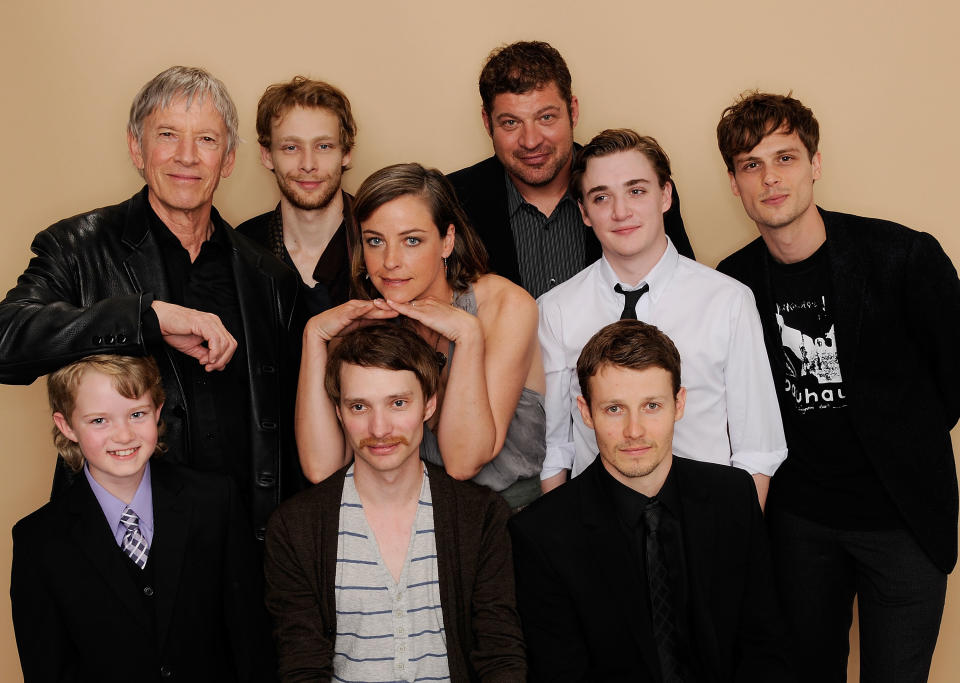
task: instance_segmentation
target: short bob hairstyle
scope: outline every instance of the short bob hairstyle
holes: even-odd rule
[[[818,150],[819,138],[819,125],[811,110],[789,94],[785,96],[754,91],[748,91],[741,94],[736,102],[725,109],[717,126],[718,146],[729,173],[735,173],[733,160],[738,155],[749,151],[761,142],[763,138],[782,129],[787,135],[796,131],[811,160]]]
[[[585,345],[577,361],[577,373],[583,398],[590,406],[590,379],[608,365],[637,370],[656,367],[666,370],[671,375],[674,396],[678,395],[681,385],[681,362],[679,353],[671,339],[656,327],[641,321],[627,319],[610,324],[600,330]]]
[[[48,398],[52,414],[60,412],[69,423],[77,401],[77,394],[81,380],[87,372],[97,372],[109,376],[113,386],[119,394],[128,399],[136,399],[148,393],[155,407],[159,408],[164,403],[165,395],[158,366],[152,357],[139,357],[98,354],[74,362],[50,374],[47,379]],[[54,444],[67,466],[74,472],[83,469],[84,457],[79,445],[65,436],[55,425],[53,431]],[[158,433],[162,436],[165,427],[161,422],[158,426]],[[157,452],[165,451],[165,447],[158,441]]]
[[[423,200],[441,237],[446,235],[448,227],[452,225],[455,230],[454,248],[447,260],[446,276],[449,284],[457,292],[464,291],[481,276],[487,273],[487,252],[481,241],[469,224],[450,183],[439,170],[425,167],[417,163],[405,163],[388,166],[375,172],[366,179],[357,191],[353,207],[355,222],[355,244],[362,244],[362,225],[379,207],[402,196],[414,196]],[[381,296],[367,277],[362,249],[354,249],[352,255],[352,284],[356,295],[369,299]]]
[[[637,151],[647,158],[657,175],[659,185],[662,189],[671,178],[671,168],[669,158],[654,137],[640,135],[632,129],[606,129],[597,135],[578,152],[572,165],[569,189],[571,193],[579,202],[583,203],[583,191],[582,182],[588,161],[593,158],[608,156],[620,152]]]
[[[422,389],[425,401],[438,392],[441,368],[436,352],[413,330],[396,322],[380,322],[358,328],[337,339],[339,343],[332,347],[327,362],[324,380],[325,389],[334,406],[339,406],[341,398],[341,369],[344,364],[398,371],[409,370],[416,376]]]
[[[279,120],[295,107],[299,106],[308,109],[325,109],[337,116],[340,126],[339,143],[344,153],[350,152],[354,146],[357,129],[349,100],[343,92],[334,86],[322,81],[309,79],[298,75],[288,82],[274,84],[268,87],[260,99],[258,105],[256,124],[259,145],[269,149],[272,144],[272,125]]]
[[[225,155],[234,150],[238,143],[238,117],[236,107],[223,82],[213,76],[202,68],[179,66],[173,66],[160,73],[143,86],[134,99],[130,111],[127,130],[141,145],[144,121],[154,110],[167,108],[174,100],[185,98],[188,109],[195,100],[199,105],[208,95],[214,107],[222,117],[227,133],[227,144]]]

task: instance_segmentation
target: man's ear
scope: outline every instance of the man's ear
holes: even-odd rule
[[[343,420],[342,419],[341,409],[338,403],[336,406],[335,404],[335,409],[338,421],[342,424]]]
[[[275,168],[270,151],[270,149],[261,145],[260,148],[260,158],[262,165],[266,168],[271,171],[275,171]]]
[[[437,402],[437,396],[438,395],[434,394],[427,399],[425,403],[424,414],[424,422],[428,421],[434,414],[436,410]]]
[[[492,122],[489,114],[482,104],[481,106],[481,116],[484,127],[488,133],[492,138]]]
[[[661,189],[661,213],[666,213],[672,205],[672,197],[673,189],[672,182],[668,180]]]
[[[822,167],[822,157],[820,151],[817,151],[813,156],[811,160],[812,165],[813,169],[813,180],[815,181],[821,179]]]
[[[677,394],[676,401],[675,422],[680,420],[683,416],[685,407],[686,391],[685,387],[681,386]]]
[[[128,149],[130,157],[136,168],[142,173],[144,168],[143,156],[140,142],[133,133],[128,131],[127,135]]]
[[[60,412],[54,412],[52,416],[56,427],[65,437],[74,442],[79,442],[79,438],[69,424],[69,423],[65,416]]]
[[[728,174],[731,187],[732,194],[736,197],[741,197],[735,174],[733,171],[728,171]]]
[[[236,148],[225,155],[221,168],[220,174],[221,178],[226,179],[232,174],[235,163]]]
[[[571,123],[571,127],[575,127],[579,119],[579,104],[578,100],[576,96],[571,96],[571,101],[569,106],[569,110]]]
[[[583,202],[578,200],[578,207],[580,211],[582,222],[589,227],[592,227],[592,224],[586,211]]]
[[[582,395],[577,397],[577,405],[585,425],[591,429],[594,429],[594,425],[591,412],[590,407],[585,398]]]

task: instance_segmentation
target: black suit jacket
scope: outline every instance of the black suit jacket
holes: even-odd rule
[[[851,425],[877,475],[894,502],[905,524],[941,571],[950,572],[957,560],[958,488],[950,431],[960,416],[960,281],[950,260],[934,237],[887,221],[819,210],[825,223],[837,345]],[[761,237],[721,262],[717,269],[750,286],[757,302],[773,376],[778,387],[784,386],[785,370],[770,276],[771,257]],[[788,449],[792,440],[790,421],[784,420]],[[769,504],[776,505],[776,480],[774,476]],[[780,390],[781,410],[792,410]]]
[[[488,252],[490,270],[522,286],[516,251],[508,213],[508,202],[504,167],[495,155],[474,165],[457,171],[448,176],[456,191],[458,197],[471,225],[481,238]],[[693,259],[694,254],[685,230],[680,210],[680,201],[676,185],[673,183],[672,205],[664,216],[666,233],[681,254]],[[585,228],[586,245],[584,267],[588,266],[601,256],[601,247],[592,229]]]
[[[11,594],[13,619],[25,682],[87,681],[97,683],[162,680],[187,681],[272,681],[272,651],[265,625],[254,542],[244,533],[234,487],[227,477],[194,472],[155,460],[151,465],[154,511],[154,534],[148,566],[154,579],[148,590],[137,583],[106,522],[105,516],[85,477],[81,475],[62,496],[17,523],[13,530],[14,543]]]
[[[149,228],[147,188],[125,202],[60,221],[37,235],[30,249],[36,254],[0,306],[0,383],[29,384],[39,377],[75,360],[96,353],[139,355],[153,353],[161,370],[166,398],[163,413],[170,459],[188,464],[192,461],[189,418],[182,378],[178,373],[172,349],[159,339],[150,339],[143,320],[152,300],[169,300],[169,290],[161,249]],[[236,469],[245,473],[246,493],[252,501],[253,526],[262,539],[268,516],[280,501],[303,487],[305,481],[300,470],[293,433],[293,410],[299,362],[299,334],[295,309],[299,277],[251,241],[230,228],[214,208],[210,218],[223,230],[231,246],[231,263],[242,320],[246,357],[235,357],[231,363],[245,363],[250,395],[249,438],[252,461]]]
[[[602,479],[602,462],[599,457],[584,473],[529,506],[510,521],[517,577],[517,598],[528,649],[528,663],[533,681],[660,681],[656,647],[643,593],[648,587],[638,584],[631,543],[618,519],[616,508]],[[688,577],[691,640],[709,682],[773,683],[793,680],[784,656],[784,632],[774,591],[765,529],[752,478],[740,469],[674,457],[672,466],[683,509],[681,523]]]

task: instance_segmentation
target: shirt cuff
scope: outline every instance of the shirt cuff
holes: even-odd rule
[[[572,470],[575,458],[575,446],[573,442],[569,442],[558,445],[547,445],[545,458],[543,464],[540,476],[541,480],[547,479],[557,474],[563,470]]]
[[[731,464],[752,474],[760,474],[772,477],[780,465],[787,458],[787,449],[781,449],[779,450],[764,452],[738,452],[733,454],[731,458]]]

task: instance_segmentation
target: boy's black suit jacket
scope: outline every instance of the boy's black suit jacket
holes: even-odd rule
[[[154,512],[154,535],[144,582],[119,548],[97,500],[85,477],[81,475],[62,495],[15,525],[11,596],[15,631],[25,682],[88,681],[96,683],[142,681],[272,681],[272,652],[267,631],[255,550],[245,531],[248,525],[238,508],[234,485],[224,476],[199,473],[156,460],[151,463]]]

